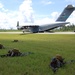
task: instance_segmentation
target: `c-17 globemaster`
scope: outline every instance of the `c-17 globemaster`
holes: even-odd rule
[[[67,24],[69,24],[69,22],[66,22],[66,21],[71,14],[75,9],[75,7],[72,5],[67,5],[67,7],[65,7],[65,8],[62,13],[61,13],[57,19],[54,23],[46,24],[42,24],[38,25],[40,24],[35,24],[23,25],[19,26],[19,21],[17,21],[17,29],[22,30],[24,30],[23,33],[27,28],[30,32],[35,33],[42,32],[54,29],[55,28],[63,26]]]

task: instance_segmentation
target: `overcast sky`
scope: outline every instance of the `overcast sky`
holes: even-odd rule
[[[20,21],[20,24],[27,23],[47,23],[54,22],[57,18],[61,12],[62,12],[66,5],[71,4],[75,6],[75,0],[0,0],[0,28],[3,29],[8,29],[12,28],[16,29],[17,21]],[[68,21],[75,24],[75,10],[71,15],[67,21]]]

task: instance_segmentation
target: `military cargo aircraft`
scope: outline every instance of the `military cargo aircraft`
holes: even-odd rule
[[[17,23],[17,29],[22,30],[23,30],[24,33],[27,28],[31,33],[35,33],[47,31],[51,30],[55,28],[63,26],[67,24],[69,24],[69,22],[66,22],[66,21],[71,14],[75,9],[75,7],[72,5],[67,5],[67,7],[65,7],[65,8],[61,14],[59,16],[55,22],[50,24],[42,24],[38,25],[40,24],[36,24],[22,25],[20,27],[19,22],[18,20]]]

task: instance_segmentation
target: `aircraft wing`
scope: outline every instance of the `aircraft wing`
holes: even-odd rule
[[[32,28],[39,27],[39,25],[22,25],[24,26],[19,26],[18,30],[19,29],[25,29]]]
[[[32,27],[30,28],[34,27],[32,28],[36,27],[39,27],[39,25],[35,24],[27,24],[23,25],[25,24],[19,26],[19,21],[17,21],[17,29],[19,30],[26,29]]]
[[[35,33],[39,31],[39,25],[35,24],[25,25],[19,26],[19,23],[17,23],[17,29],[19,30],[23,30],[23,32],[27,30],[31,32]]]

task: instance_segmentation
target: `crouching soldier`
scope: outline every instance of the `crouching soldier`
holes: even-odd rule
[[[21,54],[18,49],[14,49],[16,48],[13,49],[8,51],[7,57],[8,56],[12,56],[10,57],[16,56],[20,56]]]
[[[63,60],[64,60],[61,55],[56,55],[52,60],[50,63],[50,65],[54,73],[55,73],[57,69],[61,67],[65,64]]]

